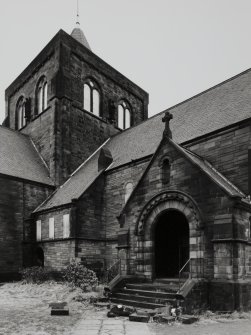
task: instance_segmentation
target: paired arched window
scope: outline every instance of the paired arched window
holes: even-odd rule
[[[36,98],[37,114],[39,114],[43,112],[47,107],[48,87],[47,81],[45,77],[42,77],[39,81],[37,87],[36,94]]]
[[[16,113],[17,121],[17,128],[18,130],[22,128],[26,125],[26,102],[24,97],[21,97],[18,102],[17,105]]]
[[[84,85],[84,106],[83,106],[85,110],[94,114],[95,115],[100,116],[100,95],[99,90],[96,84],[92,80],[88,80]]]
[[[131,114],[130,109],[128,105],[125,101],[122,101],[118,106],[118,127],[121,129],[126,129],[130,127],[131,125]]]
[[[167,185],[168,184],[170,183],[170,175],[171,169],[170,162],[168,158],[164,158],[162,162],[161,168],[162,170],[161,172],[162,176],[162,183]]]
[[[130,182],[126,184],[125,187],[125,203],[126,203],[131,194],[133,190],[133,184],[134,183]]]

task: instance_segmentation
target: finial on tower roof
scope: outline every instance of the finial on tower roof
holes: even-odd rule
[[[76,26],[73,30],[71,34],[72,37],[82,44],[87,48],[90,50],[91,50],[90,46],[81,28],[80,28],[79,11],[79,0],[77,0],[77,9],[76,22]]]
[[[80,25],[79,18],[79,0],[77,0],[77,12],[76,21],[76,25]]]

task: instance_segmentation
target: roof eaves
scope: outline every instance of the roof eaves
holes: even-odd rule
[[[30,179],[26,179],[18,176],[2,173],[0,171],[0,176],[2,176],[7,179],[17,180],[18,181],[22,181],[27,183],[31,183],[31,184],[44,186],[49,187],[54,189],[55,187],[55,185],[51,183],[48,183],[34,180]]]
[[[47,202],[45,201],[49,201],[54,194],[59,190],[57,189],[56,191],[52,193],[50,197],[48,198],[39,206],[32,212],[33,214],[38,213],[44,212],[52,210],[54,210],[63,206],[66,206],[71,204],[71,202],[68,202],[61,204],[46,208],[43,209],[42,206]],[[86,187],[81,194],[77,199],[77,200],[81,198],[86,191],[91,187],[100,176],[104,173],[105,169],[102,169],[97,175],[94,180],[90,181],[90,182]],[[72,198],[71,201],[73,200]]]

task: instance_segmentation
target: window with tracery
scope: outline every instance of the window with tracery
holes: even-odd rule
[[[126,203],[130,196],[133,190],[133,183],[130,182],[126,184],[125,187],[125,203]]]
[[[21,97],[18,102],[17,107],[16,113],[17,119],[17,128],[18,130],[22,128],[26,125],[26,102],[24,98],[25,97]]]
[[[128,105],[125,101],[122,101],[118,106],[118,127],[121,129],[126,129],[130,127],[131,125],[131,114],[130,109]]]
[[[94,114],[95,115],[100,116],[100,93],[98,88],[96,84],[92,80],[88,80],[84,85],[84,106],[83,106],[85,110]]]
[[[166,158],[165,158],[162,163],[162,167],[161,165],[162,171],[162,183],[165,184],[169,184],[170,182],[170,172],[171,168],[169,160]]]
[[[47,103],[48,95],[48,85],[45,77],[42,77],[39,81],[37,86],[36,95],[37,114],[39,114],[43,112],[48,106],[48,101]]]

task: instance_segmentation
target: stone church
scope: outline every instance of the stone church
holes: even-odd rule
[[[181,277],[182,283],[178,293],[198,307],[205,306],[217,310],[251,309],[251,71],[250,69],[148,119],[148,94],[142,89],[101,59],[92,50],[79,26],[69,35],[61,29],[55,36],[6,90],[6,117],[0,130],[0,281],[17,278],[19,270],[24,266],[42,265],[56,272],[67,266],[73,258],[100,273],[117,265],[117,283],[153,283]],[[141,300],[149,301],[150,297]]]

